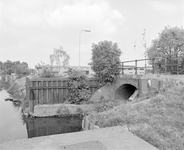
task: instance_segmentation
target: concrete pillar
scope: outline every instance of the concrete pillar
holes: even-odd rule
[[[148,86],[147,79],[139,79],[139,94],[143,94],[148,92],[149,91]]]

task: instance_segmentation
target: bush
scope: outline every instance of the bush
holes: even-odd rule
[[[53,71],[52,67],[48,65],[45,65],[43,62],[42,64],[38,64],[36,67],[37,71],[39,77],[47,78],[51,78],[55,76],[56,73],[54,72]]]
[[[69,77],[69,88],[70,96],[68,100],[70,102],[73,104],[79,104],[83,102],[87,102],[91,95],[90,89],[89,86],[88,87],[86,80],[87,82],[87,77],[85,75],[84,76],[80,70],[69,69],[71,70],[68,71]]]

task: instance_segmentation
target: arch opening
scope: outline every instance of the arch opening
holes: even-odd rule
[[[122,100],[128,100],[137,89],[136,87],[130,84],[124,84],[122,85],[116,90],[115,95],[115,99]]]

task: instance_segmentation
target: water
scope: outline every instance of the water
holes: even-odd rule
[[[5,98],[9,96],[7,92],[3,90],[4,91],[0,91],[0,144],[5,142],[19,139],[30,138],[41,136],[57,134],[72,132],[80,131],[81,129],[81,118],[77,117],[72,117],[52,118],[51,117],[45,118],[24,118],[22,114],[20,104],[14,103],[9,101],[5,101]]]

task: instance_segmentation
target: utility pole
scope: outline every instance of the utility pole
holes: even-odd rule
[[[143,46],[145,49],[145,75],[146,73],[146,52],[147,48],[146,35],[146,29],[143,29],[142,38],[143,42]]]

